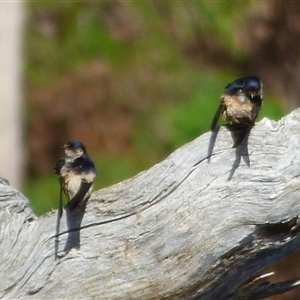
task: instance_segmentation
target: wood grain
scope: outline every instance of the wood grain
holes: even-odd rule
[[[233,138],[239,131],[232,132],[225,127],[206,133],[172,153],[167,159],[130,179],[93,193],[84,216],[64,214],[60,229],[59,254],[62,258],[55,260],[54,254],[56,211],[36,218],[28,207],[28,202],[20,193],[4,183],[0,184],[1,255],[0,288],[0,297],[4,299],[144,299],[259,299],[299,286],[299,280],[272,285],[267,283],[268,279],[254,280],[265,267],[288,255],[300,247],[300,238],[297,225],[300,207],[300,110],[298,109],[276,123],[265,118],[253,128],[248,139],[235,149],[232,148]],[[73,218],[74,222],[66,221],[66,217]],[[78,240],[72,246],[73,237]],[[79,232],[76,226],[82,226]]]

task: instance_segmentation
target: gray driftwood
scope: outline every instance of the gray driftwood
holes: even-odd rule
[[[132,178],[94,193],[87,206],[83,221],[75,215],[67,225],[65,212],[61,221],[58,249],[59,258],[55,260],[55,251],[56,210],[36,219],[28,206],[28,201],[18,192],[3,181],[0,186],[1,253],[0,297],[4,299],[144,299],[261,299],[269,295],[281,293],[300,285],[299,277],[287,282],[268,284],[270,274],[263,275],[262,270],[300,247],[300,237],[297,224],[300,213],[300,109],[277,122],[264,119],[253,128],[248,139],[236,149],[232,149],[232,133],[225,127],[214,133],[208,132],[174,152],[167,159]],[[81,226],[81,231],[76,230],[76,226]]]

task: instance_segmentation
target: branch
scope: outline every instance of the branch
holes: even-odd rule
[[[73,215],[68,212],[64,214],[61,223],[58,250],[59,259],[55,259],[55,233],[57,212],[51,212],[36,219],[28,207],[28,201],[18,192],[4,182],[0,183],[1,265],[0,297],[7,299],[55,299],[60,298],[83,299],[173,299],[261,299],[272,294],[282,293],[299,285],[299,278],[284,283],[268,284],[268,276],[263,276],[263,269],[300,248],[300,237],[298,228],[300,180],[300,109],[277,122],[264,119],[253,128],[247,140],[236,148],[232,149],[233,137],[239,133],[222,126],[218,131],[207,133],[177,150],[162,162],[130,179],[93,193],[83,217],[78,212]]]

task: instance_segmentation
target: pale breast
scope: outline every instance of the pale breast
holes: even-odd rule
[[[82,180],[82,178],[80,175],[68,174],[67,175],[63,177],[64,184],[64,188],[65,192],[69,199],[70,200],[76,195],[80,188]]]
[[[95,178],[95,173],[87,173],[83,172],[79,174],[75,172],[69,171],[67,172],[62,172],[63,187],[64,191],[70,201],[75,196],[79,190],[81,186],[82,182],[86,182],[93,183]],[[85,198],[89,197],[92,191],[93,186],[91,186],[89,190],[87,192],[84,198]]]
[[[247,101],[241,102],[239,98],[234,96],[230,96],[226,95],[228,96],[224,96],[223,101],[225,108],[223,114],[224,119],[229,122],[239,123],[244,119],[250,120],[252,119],[252,115],[253,105],[250,101]]]

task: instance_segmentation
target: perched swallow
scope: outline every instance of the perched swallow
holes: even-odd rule
[[[67,143],[63,146],[65,153],[65,158],[59,159],[54,168],[55,172],[59,177],[60,187],[60,196],[59,213],[61,218],[62,212],[62,193],[64,192],[68,199],[68,204],[71,210],[88,201],[89,198],[92,192],[93,185],[96,174],[96,170],[95,166],[93,162],[87,153],[85,148],[83,144],[79,141],[74,140]]]
[[[216,126],[221,115],[222,115],[225,121],[230,123],[239,125],[240,128],[247,128],[251,127],[255,125],[255,121],[258,115],[261,108],[263,95],[262,90],[262,84],[259,78],[255,76],[250,76],[246,77],[240,78],[227,85],[221,98],[222,99],[218,109],[213,119],[211,126],[211,130],[214,130]],[[241,142],[243,138],[239,140]]]

